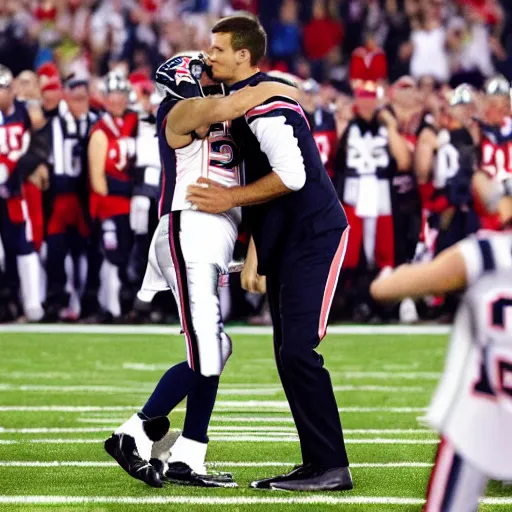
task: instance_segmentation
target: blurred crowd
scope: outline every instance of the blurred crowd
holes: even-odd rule
[[[409,74],[417,80],[425,76],[454,86],[466,82],[480,88],[486,79],[498,72],[512,80],[512,19],[506,8],[506,0],[184,0],[4,0],[0,5],[0,60],[16,75],[23,70],[36,68],[48,60],[56,61],[63,74],[84,73],[101,76],[114,67],[151,73],[161,61],[180,51],[206,49],[209,42],[209,28],[218,17],[242,9],[258,15],[269,36],[268,58],[264,66],[292,73],[302,78],[313,78],[321,83],[329,82],[346,89],[351,79],[394,81],[401,76]]]
[[[178,319],[172,297],[159,293],[150,307],[136,302],[135,295],[143,276],[149,244],[157,222],[161,178],[155,134],[155,113],[161,99],[152,79],[156,66],[179,50],[208,50],[210,26],[220,17],[240,8],[258,15],[268,32],[268,55],[261,67],[279,79],[296,84],[302,91],[302,103],[323,160],[352,226],[349,244],[333,310],[334,319],[373,322],[451,317],[457,297],[432,298],[419,304],[409,299],[394,307],[376,306],[368,295],[368,285],[375,276],[408,261],[427,259],[478,229],[502,229],[486,192],[492,182],[504,187],[512,170],[512,127],[510,87],[512,76],[512,17],[498,0],[283,0],[279,2],[263,0],[7,0],[0,5],[0,253],[0,320],[119,322],[166,321]],[[225,318],[262,323],[270,322],[264,298],[242,292],[237,273],[222,282],[221,301]],[[241,233],[234,258],[243,257],[247,238]],[[99,175],[93,154],[105,155]],[[96,133],[105,132],[106,142]]]

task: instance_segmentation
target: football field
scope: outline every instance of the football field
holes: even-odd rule
[[[151,511],[156,510],[198,512],[212,509],[225,512],[260,511],[420,511],[438,439],[421,421],[440,375],[448,339],[446,327],[406,328],[332,327],[320,347],[333,381],[345,434],[355,487],[350,493],[289,494],[276,491],[258,491],[247,488],[251,480],[287,471],[301,459],[296,433],[275,369],[269,328],[230,328],[235,350],[221,379],[219,394],[211,423],[208,460],[212,469],[232,472],[240,487],[236,489],[206,489],[169,485],[161,489],[150,488],[126,475],[103,451],[103,442],[114,429],[141,407],[165,369],[185,358],[184,342],[176,329],[129,326],[0,326],[0,510],[14,511]],[[479,511],[503,511],[512,509],[512,487],[492,481]],[[171,416],[171,429],[181,429],[184,413],[184,403]]]

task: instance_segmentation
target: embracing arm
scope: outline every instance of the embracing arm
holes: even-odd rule
[[[266,202],[286,194],[300,190],[304,186],[306,179],[306,172],[302,153],[295,136],[293,127],[287,123],[285,116],[261,117],[249,121],[249,126],[260,144],[260,148],[267,157],[273,171],[253,183],[243,187],[236,187],[232,193],[237,206],[244,206]]]
[[[269,162],[272,171],[249,185],[228,188],[205,178],[200,178],[197,184],[188,185],[187,200],[191,202],[195,209],[211,213],[218,213],[227,211],[236,206],[247,206],[267,202],[279,197],[300,190],[306,183],[306,170],[301,150],[292,125],[288,123],[284,114],[268,117],[262,116],[249,120],[249,124]]]
[[[176,135],[186,135],[203,126],[235,119],[242,116],[249,110],[259,105],[274,96],[286,96],[296,99],[298,95],[298,89],[278,82],[263,82],[254,87],[247,87],[226,97],[198,98],[183,100],[178,102],[169,113],[167,119],[167,129]]]
[[[232,188],[233,201],[236,206],[246,206],[263,203],[287,194],[293,191],[285,185],[277,173],[271,172],[253,183],[246,186],[240,186]]]

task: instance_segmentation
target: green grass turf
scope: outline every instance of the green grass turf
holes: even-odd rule
[[[186,352],[181,337],[137,334],[135,327],[133,335],[89,334],[18,334],[0,333],[0,406],[141,406],[166,367],[182,360]],[[339,407],[399,407],[422,408],[427,406],[442,367],[447,341],[445,336],[329,335],[320,347],[335,386],[353,385],[357,388],[335,391]],[[292,497],[296,495],[253,491],[247,487],[252,479],[285,471],[285,467],[219,467],[223,470],[232,471],[240,485],[238,489],[208,490],[171,486],[156,491],[130,478],[118,467],[8,467],[0,465],[0,496],[86,496],[139,497],[167,496],[216,497]],[[273,436],[272,432],[215,431],[215,427],[281,428],[292,436],[293,422],[280,423],[279,418],[289,418],[288,410],[273,408],[268,402],[252,407],[247,401],[285,402],[273,361],[270,336],[239,336],[234,336],[234,352],[222,378],[218,405],[215,409],[210,436]],[[42,428],[92,428],[115,427],[135,411],[128,409],[119,411],[0,411],[0,456],[0,461],[110,461],[100,443],[78,444],[30,443],[35,439],[104,439],[110,434],[106,431],[70,433],[12,433],[1,429]],[[341,509],[345,511],[420,511],[421,505],[291,504],[212,505],[172,504],[159,505],[140,503],[136,505],[118,504],[99,505],[95,504],[71,505],[0,504],[0,509],[12,511],[70,511],[173,510],[200,512],[214,508],[228,512],[243,511],[292,511]],[[354,467],[355,490],[343,496],[423,498],[430,468],[368,468]],[[254,462],[299,462],[300,452],[297,442],[212,441],[209,450],[209,461]],[[352,463],[432,462],[436,446],[432,444],[346,444]],[[393,412],[388,411],[358,412],[341,412],[344,429],[424,429],[417,419],[425,413],[415,411]],[[434,433],[348,433],[346,439],[390,438],[418,440],[435,439]],[[492,482],[487,496],[511,496],[511,488]],[[171,414],[172,428],[181,428],[184,413],[180,411]],[[66,386],[105,386],[94,390],[58,389]],[[360,386],[390,387],[389,391],[356,389]],[[482,506],[480,511],[505,510],[504,506]],[[2,440],[17,440],[18,444],[1,444]],[[257,418],[275,418],[268,422],[258,422]],[[237,422],[240,417],[250,418],[250,422]],[[245,402],[244,407],[235,407],[237,402]],[[133,370],[134,365],[147,365]]]

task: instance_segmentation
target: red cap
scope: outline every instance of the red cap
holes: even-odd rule
[[[41,92],[49,90],[54,90],[62,88],[62,84],[59,71],[55,63],[49,62],[40,66],[37,70]]]
[[[133,88],[142,91],[146,91],[150,93],[154,91],[154,85],[146,73],[139,71],[135,71],[130,74],[128,78]]]
[[[366,81],[357,86],[356,87],[354,93],[355,98],[377,98],[378,93],[377,90],[377,83],[370,81]]]

